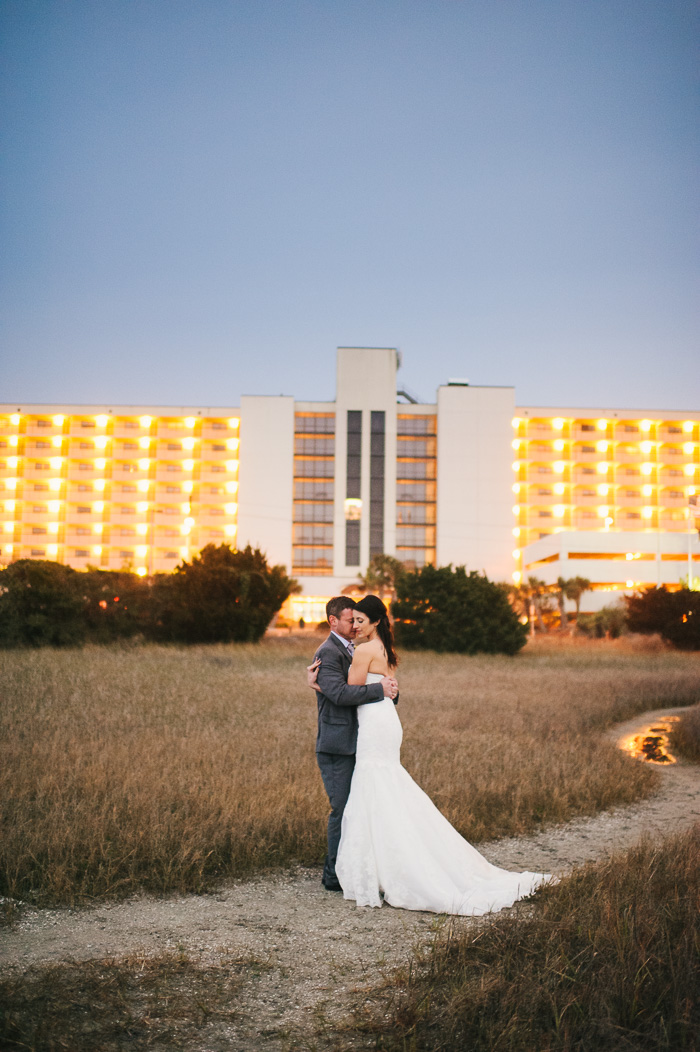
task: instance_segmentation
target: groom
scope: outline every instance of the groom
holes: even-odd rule
[[[353,622],[354,601],[345,595],[331,598],[325,607],[331,632],[329,636],[316,652],[313,663],[320,661],[316,686],[318,708],[317,761],[331,807],[327,832],[328,852],[325,860],[322,882],[327,890],[342,891],[336,875],[335,866],[341,832],[342,815],[348,798],[354,768],[358,728],[357,707],[362,704],[379,701],[385,696],[396,698],[398,691],[397,681],[391,677],[385,677],[378,683],[362,686],[348,685],[347,681],[354,648],[352,641],[355,633]]]

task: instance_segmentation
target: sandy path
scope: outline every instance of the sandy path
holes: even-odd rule
[[[164,899],[137,897],[122,903],[85,910],[25,910],[17,927],[2,934],[0,965],[22,967],[57,960],[117,957],[138,951],[151,954],[178,949],[199,960],[217,960],[226,952],[252,952],[271,963],[270,970],[250,979],[242,991],[242,1014],[237,1023],[204,1037],[196,1049],[269,1050],[316,1047],[313,1036],[320,1020],[337,1018],[362,987],[374,983],[382,969],[405,962],[415,947],[428,943],[442,922],[433,915],[390,909],[360,909],[322,888],[317,869],[300,868],[284,874],[230,884],[217,893]],[[635,844],[643,832],[660,837],[700,821],[700,767],[680,762],[660,769],[661,787],[651,800],[572,822],[529,837],[508,838],[479,846],[488,860],[507,868],[563,873],[576,864],[602,857]],[[679,709],[669,709],[643,715],[608,732],[618,740]],[[460,927],[482,922],[458,917]]]

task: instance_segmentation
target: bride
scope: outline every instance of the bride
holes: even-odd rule
[[[549,874],[505,871],[491,864],[455,830],[400,764],[402,729],[393,701],[386,696],[382,701],[359,706],[356,760],[349,797],[343,815],[336,871],[346,899],[355,900],[357,905],[381,907],[383,900],[396,908],[475,916],[507,907],[553,879]],[[348,677],[349,685],[371,684],[394,673],[397,664],[392,631],[384,603],[375,595],[367,595],[357,604],[354,613],[356,647]]]

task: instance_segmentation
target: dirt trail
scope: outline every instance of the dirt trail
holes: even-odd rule
[[[322,888],[317,869],[299,868],[287,873],[230,884],[216,894],[160,899],[137,897],[125,902],[86,910],[25,910],[16,928],[3,933],[0,948],[0,966],[22,968],[45,962],[119,957],[137,952],[155,955],[165,950],[182,950],[196,960],[217,961],[226,953],[252,952],[273,966],[246,982],[236,1023],[203,1037],[191,1050],[278,1050],[319,1047],[317,1030],[323,1019],[330,1023],[344,1014],[350,1001],[362,998],[362,988],[376,983],[381,971],[407,961],[416,946],[426,946],[442,922],[433,915],[390,909],[361,909]],[[652,799],[526,837],[504,839],[480,845],[480,850],[491,862],[507,868],[564,873],[577,864],[596,859],[635,844],[643,833],[662,836],[700,822],[700,767],[680,762],[660,768],[661,787]],[[668,709],[646,714],[608,732],[615,739],[621,739],[680,709]],[[484,921],[458,917],[455,924],[465,927]]]

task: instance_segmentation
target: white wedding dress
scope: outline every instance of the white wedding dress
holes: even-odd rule
[[[393,907],[462,915],[478,915],[499,910],[532,893],[538,887],[553,880],[550,874],[506,871],[491,864],[455,830],[400,764],[402,728],[393,700],[385,697],[382,701],[359,706],[356,762],[349,797],[344,811],[336,871],[346,899],[355,900],[358,906],[382,906],[382,898]],[[367,684],[382,680],[380,674],[368,673]]]

